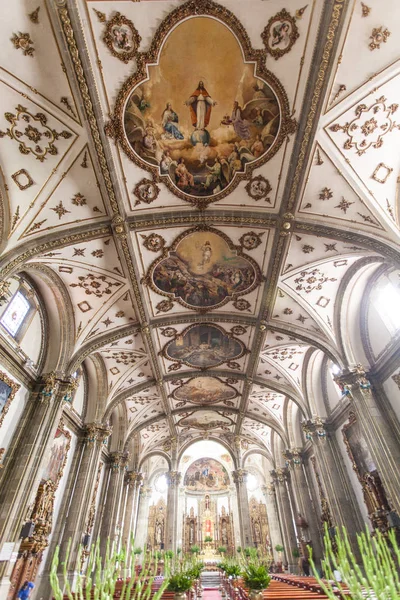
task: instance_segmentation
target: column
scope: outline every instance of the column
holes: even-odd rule
[[[295,519],[300,536],[303,554],[307,543],[312,542],[313,556],[315,560],[320,560],[323,554],[321,541],[320,530],[317,514],[308,485],[304,469],[304,465],[303,456],[300,448],[296,448],[284,452],[284,456],[290,469],[292,485],[294,493]]]
[[[75,465],[71,469],[67,487],[64,493],[64,503],[60,512],[49,549],[45,568],[42,574],[37,593],[39,597],[49,597],[51,593],[49,578],[52,559],[56,546],[60,544],[60,557],[59,576],[63,574],[61,563],[65,561],[67,548],[70,538],[71,542],[67,571],[69,580],[73,581],[84,563],[78,564],[77,559],[79,546],[83,541],[85,535],[91,536],[96,510],[96,500],[102,466],[100,462],[101,451],[104,443],[111,432],[111,428],[98,423],[93,423],[86,426],[78,442],[74,459]],[[90,539],[84,549],[86,554],[90,545]]]
[[[382,410],[373,388],[362,365],[357,365],[354,369],[345,371],[339,376],[335,377],[335,380],[352,401],[351,406],[358,422],[366,445],[375,464],[383,483],[390,508],[400,514],[400,444],[395,432],[385,416]]]
[[[100,549],[101,555],[104,560],[107,544],[109,538],[110,553],[117,543],[118,545],[120,534],[121,534],[119,521],[122,495],[125,471],[128,459],[127,455],[120,452],[115,452],[110,455],[111,461],[109,466],[110,472],[109,482],[101,527],[100,532]]]
[[[276,492],[277,504],[280,518],[281,528],[283,536],[283,545],[287,563],[290,572],[296,572],[297,566],[297,560],[293,556],[293,549],[297,548],[297,538],[293,520],[293,516],[289,493],[288,485],[289,473],[287,468],[283,469],[279,468],[270,472],[273,480]]]
[[[275,548],[278,544],[283,546],[283,541],[280,522],[277,507],[276,496],[276,492],[274,484],[268,484],[261,487],[265,500],[266,504],[271,546],[272,546],[272,551],[275,562],[279,561],[279,555]]]
[[[27,516],[32,508],[43,468],[62,414],[64,402],[73,383],[73,378],[64,379],[63,374],[53,372],[42,376],[32,392],[25,410],[19,422],[10,446],[3,461],[0,483],[0,548],[6,542],[13,542],[15,552],[20,547],[19,534]],[[9,579],[13,565],[3,561],[0,565],[0,599],[8,591]]]
[[[232,472],[233,479],[236,486],[237,494],[239,517],[239,522],[242,547],[246,547],[253,546],[252,531],[250,517],[248,496],[246,482],[247,484],[247,478],[248,472],[242,469],[237,470]]]
[[[308,440],[312,441],[316,457],[315,466],[321,476],[324,486],[325,498],[323,504],[321,500],[322,519],[327,522],[323,515],[328,506],[332,521],[332,528],[339,526],[346,527],[352,546],[353,552],[358,553],[358,546],[356,538],[356,533],[364,529],[365,527],[342,457],[335,437],[328,429],[322,418],[316,416],[313,420],[303,423],[303,429]]]
[[[136,514],[136,504],[139,490],[142,483],[143,477],[142,473],[135,471],[128,471],[125,476],[126,492],[126,499],[124,520],[122,538],[122,544],[127,548],[127,556],[126,563],[129,564],[129,558],[131,547],[130,539],[133,532],[133,526]]]
[[[181,478],[181,473],[177,471],[168,471],[166,475],[168,485],[167,504],[166,532],[165,537],[165,549],[176,550],[177,542],[177,530],[178,508],[178,497],[179,485]]]
[[[136,524],[135,539],[135,547],[146,548],[147,544],[148,520],[150,499],[152,495],[152,488],[144,485],[140,488],[139,498],[138,515]]]

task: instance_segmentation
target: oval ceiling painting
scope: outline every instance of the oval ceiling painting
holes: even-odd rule
[[[209,410],[198,410],[200,411],[189,413],[178,421],[177,425],[181,427],[198,429],[203,430],[208,430],[220,428],[225,429],[225,430],[235,423],[231,419],[217,411]]]
[[[239,340],[231,335],[229,335],[219,326],[207,324],[191,325],[187,328],[173,340],[167,343],[163,350],[163,354],[167,359],[185,364],[190,367],[205,369],[223,364],[225,362],[229,362],[242,356],[246,351],[244,344]]]
[[[194,491],[206,491],[208,490],[217,491],[226,489],[229,485],[229,478],[228,473],[224,466],[219,462],[210,458],[202,458],[197,460],[189,466],[184,478],[184,485]]]
[[[202,376],[204,377],[196,377],[191,379],[186,383],[174,390],[173,395],[175,399],[185,403],[188,402],[198,405],[209,405],[219,403],[224,403],[228,405],[234,405],[230,401],[238,395],[237,391],[233,387],[214,377]]]
[[[234,246],[227,236],[210,228],[203,230],[191,230],[178,237],[172,246],[164,251],[163,257],[155,261],[151,266],[146,280],[155,291],[171,298],[186,307],[202,313],[222,305],[236,298],[247,294],[260,284],[261,272],[256,262]]]
[[[143,54],[137,73],[126,82],[117,101],[117,136],[128,156],[141,166],[161,177],[175,194],[200,206],[216,200],[233,189],[241,178],[248,177],[253,168],[259,166],[271,158],[279,148],[287,134],[293,131],[293,123],[289,116],[289,106],[285,91],[277,78],[265,68],[264,50],[252,50],[248,37],[239,21],[229,11],[210,2],[209,15],[188,17],[183,8],[181,17],[178,10],[161,25],[148,52]]]

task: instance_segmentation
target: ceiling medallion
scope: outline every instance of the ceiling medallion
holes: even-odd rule
[[[30,37],[30,33],[23,33],[19,32],[19,34],[14,33],[11,40],[14,45],[15,49],[22,49],[24,56],[29,56],[33,57],[35,49],[33,45],[33,41]]]
[[[201,313],[207,312],[249,293],[261,284],[261,272],[256,262],[249,256],[243,253],[240,246],[235,246],[227,236],[215,229],[205,226],[198,226],[181,234],[169,248],[164,249],[161,257],[155,260],[149,268],[147,275],[142,281],[148,285],[156,292],[178,302],[183,306]]]
[[[298,38],[299,34],[295,18],[290,15],[285,9],[283,9],[269,20],[267,25],[261,35],[267,52],[277,60],[289,52]]]
[[[182,413],[183,417],[178,421],[177,425],[186,429],[195,428],[193,429],[208,430],[221,429],[229,431],[230,426],[234,425],[234,421],[228,417],[227,417],[225,413],[218,411],[202,410],[196,412],[186,413]]]
[[[19,151],[25,155],[32,153],[41,163],[45,160],[47,154],[54,155],[58,155],[58,150],[53,143],[60,138],[69,139],[73,134],[65,130],[58,132],[47,125],[47,117],[42,113],[33,114],[29,113],[25,107],[19,104],[16,108],[16,114],[5,112],[5,118],[12,126],[5,131],[0,131],[0,138],[7,136],[11,139],[19,142]]]
[[[155,183],[147,178],[143,178],[134,188],[133,192],[137,199],[135,205],[136,206],[142,202],[147,204],[151,204],[152,202],[156,200],[159,194],[159,189]]]
[[[370,37],[371,41],[369,45],[370,50],[372,51],[376,49],[380,49],[380,43],[387,43],[387,39],[391,34],[389,30],[381,27],[373,29]]]
[[[208,324],[204,323],[191,325],[185,329],[172,340],[166,344],[162,350],[162,355],[167,359],[173,361],[178,367],[183,364],[189,367],[197,368],[203,370],[216,367],[225,363],[231,363],[234,359],[238,359],[248,352],[245,346],[241,341],[225,331],[222,327],[214,324]],[[177,366],[171,365],[169,370],[176,370]]]
[[[246,31],[236,17],[227,9],[210,0],[190,0],[171,12],[160,25],[147,52],[137,54],[137,72],[126,80],[118,96],[112,121],[106,125],[106,131],[117,139],[130,159],[141,167],[153,173],[154,177],[163,181],[174,194],[200,208],[225,197],[237,186],[240,180],[251,177],[253,170],[271,159],[278,150],[287,135],[295,131],[296,121],[290,117],[289,103],[285,90],[275,75],[266,69],[265,64],[267,52],[253,49]],[[207,40],[208,51],[206,56],[202,43],[192,44],[193,39]],[[182,54],[181,47],[192,49]]]
[[[112,55],[124,62],[127,63],[135,57],[141,41],[141,37],[132,22],[118,12],[106,24],[106,28],[103,40],[108,47]],[[97,10],[95,14],[99,14]]]
[[[11,175],[11,177],[19,188],[20,190],[24,190],[30,187],[35,183],[29,174],[25,169],[21,169],[15,173]]]
[[[173,391],[172,396],[174,399],[180,402],[178,408],[188,403],[199,405],[212,405],[222,403],[228,406],[233,406],[231,400],[235,398],[239,395],[236,389],[225,383],[220,379],[216,377],[202,376],[198,376],[190,379],[182,385]]]
[[[271,205],[271,200],[267,195],[273,190],[268,180],[261,175],[256,175],[258,176],[254,177],[246,184],[245,189],[247,193],[250,197],[256,201],[264,199],[263,200]]]
[[[377,149],[383,145],[383,137],[395,129],[400,130],[400,125],[393,121],[391,117],[398,109],[398,104],[387,105],[387,100],[383,95],[367,108],[366,104],[359,104],[355,110],[356,117],[350,121],[342,125],[338,123],[333,124],[329,128],[332,132],[337,132],[341,131],[348,136],[343,146],[346,151],[355,148],[359,156],[363,155],[370,147]]]

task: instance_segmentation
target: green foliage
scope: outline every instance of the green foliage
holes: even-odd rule
[[[200,553],[200,547],[197,545],[193,545],[192,547],[191,545],[190,551],[192,554],[196,554]]]
[[[86,575],[84,579],[80,573],[76,581],[76,592],[72,594],[70,582],[68,580],[68,568],[70,552],[70,542],[68,546],[65,560],[59,571],[59,547],[56,548],[51,565],[50,580],[52,590],[55,600],[62,600],[65,594],[69,600],[104,600],[113,598],[117,579],[122,576],[124,580],[121,591],[120,600],[149,600],[151,595],[151,588],[154,581],[154,575],[157,571],[157,562],[149,552],[145,557],[140,575],[126,580],[126,572],[121,567],[121,563],[125,563],[127,554],[125,547],[119,552],[110,552],[110,545],[108,539],[105,558],[101,557],[99,539],[96,544],[92,544],[86,565]],[[169,584],[169,574],[167,569],[162,585],[152,598],[152,600],[159,600]],[[132,538],[130,558],[125,566],[134,572],[134,550]],[[81,563],[83,549],[80,545],[76,562],[77,566]],[[60,588],[59,575],[61,575],[64,582],[64,587]]]
[[[357,541],[362,559],[362,565],[358,564],[351,547],[346,529],[338,530],[333,541],[329,534],[327,526],[325,526],[324,542],[325,546],[325,557],[322,563],[324,575],[327,580],[334,580],[333,570],[338,570],[344,583],[348,586],[352,600],[362,600],[367,597],[375,597],[379,600],[400,600],[400,580],[399,576],[400,564],[400,548],[396,540],[395,533],[391,530],[388,535],[388,541],[378,530],[372,539],[367,527],[365,532],[357,535]],[[309,546],[310,561],[314,575],[324,592],[330,600],[335,600],[338,596],[333,592],[334,587],[338,588],[342,596],[343,586],[338,582],[322,581],[316,569],[312,556],[312,551]]]
[[[219,554],[224,554],[228,551],[227,550],[226,546],[219,546],[217,550]]]
[[[300,557],[300,553],[297,547],[296,547],[295,548],[294,547],[292,551],[292,555],[294,558],[298,558]]]
[[[173,574],[169,579],[168,590],[172,591],[176,593],[182,593],[188,591],[192,587],[194,579],[186,572],[178,573]]]
[[[204,562],[200,561],[193,561],[191,565],[186,569],[186,573],[191,577],[194,579],[199,579],[202,571],[204,567]]]
[[[278,545],[275,546],[275,550],[278,552],[282,552],[284,551],[284,547],[283,546],[278,544]]]
[[[238,553],[241,553],[242,551],[242,550],[241,546],[238,546],[236,550],[237,550]]]
[[[164,552],[164,556],[169,559],[172,559],[174,556],[174,552],[171,550],[167,550]]]
[[[256,558],[258,555],[257,549],[252,547],[246,547],[244,550],[244,554],[246,558]]]
[[[242,572],[243,581],[246,587],[252,590],[263,590],[267,588],[271,580],[271,578],[268,573],[268,569],[265,565],[261,564],[257,564],[257,562],[248,561],[248,562]]]
[[[204,540],[207,544],[207,542],[212,542],[213,540],[214,539],[210,536],[205,536]]]
[[[236,578],[240,576],[241,572],[241,568],[234,559],[230,560],[224,561],[224,570],[227,576],[232,576],[230,577]]]
[[[182,550],[179,546],[176,551],[177,555],[180,555],[182,551]]]
[[[142,553],[142,549],[138,547],[135,547],[133,550],[133,554],[136,555],[140,555]]]

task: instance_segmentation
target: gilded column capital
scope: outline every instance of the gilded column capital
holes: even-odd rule
[[[46,402],[46,403],[50,402],[57,393],[60,381],[57,377],[57,372],[53,371],[42,375],[40,383],[41,384],[41,388],[38,394],[38,399],[40,403]]]
[[[261,489],[265,496],[271,496],[275,495],[276,492],[275,487],[273,483],[269,483],[271,484],[268,484],[261,486]]]
[[[128,471],[126,474],[125,480],[127,484],[131,487],[133,487],[136,485],[140,485],[142,481],[144,475],[140,472],[132,470],[133,471]]]
[[[67,403],[72,403],[74,394],[76,390],[78,387],[79,382],[78,381],[75,377],[69,376],[66,382],[66,385],[64,390],[63,401]]]
[[[367,372],[363,365],[357,364],[354,368],[345,370],[341,373],[334,376],[334,380],[342,391],[343,395],[348,395],[352,392],[358,390],[364,393],[371,393],[371,383],[368,377]]]
[[[113,472],[117,472],[121,469],[125,469],[128,463],[129,459],[129,454],[120,452],[115,452],[110,454],[110,467]]]
[[[319,440],[324,441],[327,436],[327,428],[326,423],[324,418],[318,416],[314,416],[311,420],[303,421],[302,424],[302,428],[305,434],[306,439],[310,441]]]
[[[296,468],[300,468],[303,462],[302,449],[300,448],[294,448],[292,449],[288,449],[282,452],[282,454],[285,459],[286,466],[289,468],[293,467]]]
[[[233,480],[236,485],[246,483],[248,474],[248,471],[247,471],[243,469],[239,469],[235,471],[232,471]]]
[[[169,487],[178,487],[181,480],[181,478],[182,474],[180,472],[176,471],[170,471],[165,474],[166,475],[167,483]]]
[[[140,489],[140,495],[143,499],[147,499],[151,497],[153,491],[151,487],[144,485],[142,485]]]
[[[98,441],[101,443],[105,443],[107,439],[112,433],[112,427],[110,426],[95,422],[86,424],[84,431],[84,440],[88,443],[92,444]]]
[[[288,478],[289,472],[287,468],[277,468],[279,469],[272,470],[270,473],[274,484],[278,483],[283,485]]]

